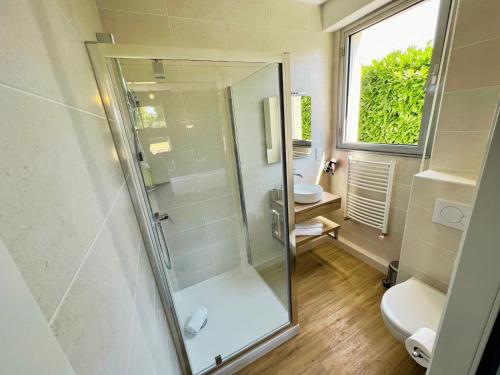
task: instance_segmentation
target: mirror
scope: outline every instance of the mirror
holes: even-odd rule
[[[291,97],[292,101],[291,105],[292,109],[292,126],[293,148],[293,154],[294,158],[300,158],[309,156],[311,153],[312,129],[311,116],[311,96],[309,96],[304,93],[293,92]]]

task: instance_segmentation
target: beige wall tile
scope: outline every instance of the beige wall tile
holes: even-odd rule
[[[429,210],[433,210],[435,199],[439,197],[466,204],[470,204],[476,187],[472,185],[459,184],[427,178],[415,177],[412,189],[410,201],[410,206],[416,206],[428,209]]]
[[[6,156],[0,161],[1,187],[0,201],[5,220],[0,220],[0,233],[12,254],[33,294],[48,319],[51,315],[86,251],[89,247],[123,181],[123,175],[118,162],[106,120],[16,91],[1,87],[0,106],[2,110],[2,123],[10,129],[0,138],[1,147]],[[75,190],[79,198],[75,200]]]
[[[87,40],[95,40],[95,33],[102,30],[101,26],[95,1],[93,0],[57,0],[57,2],[64,13],[82,39]]]
[[[500,86],[493,86],[484,88],[462,91],[451,91],[444,94],[439,116],[439,131],[445,131],[449,130],[458,131],[489,131],[492,125],[494,114],[500,95]]]
[[[457,252],[459,247],[463,232],[462,231],[432,222],[433,211],[418,207],[410,207],[405,228],[405,234],[414,238],[419,238],[436,246],[453,252]]]
[[[119,247],[124,243],[120,237],[124,234],[120,227],[114,227],[110,222],[101,232],[94,245],[89,257],[80,272],[52,326],[57,338],[71,363],[74,370],[79,373],[124,373],[126,370],[133,315],[134,292],[139,248],[137,234],[134,242],[123,248]],[[125,254],[136,262],[132,269],[124,269],[120,267],[113,267],[109,265],[121,265]],[[94,286],[99,284],[98,293]],[[134,283],[131,288],[130,280]]]
[[[377,239],[377,236],[381,233],[375,234],[375,232],[372,236],[363,234],[357,231],[353,232],[349,231],[342,227],[340,234],[343,237],[364,249],[368,250],[372,254],[383,259],[388,260],[388,255],[386,243]]]
[[[393,207],[390,211],[389,222],[389,229],[390,233],[396,232],[395,233],[403,234],[404,232],[407,211],[397,208]]]
[[[475,88],[500,85],[500,66],[498,62],[500,59],[500,38],[496,38],[487,41],[452,50],[446,80],[445,90],[447,91],[471,89]]]
[[[244,0],[223,0],[223,6],[224,18],[226,22],[231,23],[245,25],[255,25],[264,26],[269,24],[269,0],[254,0],[250,1]]]
[[[449,283],[453,269],[456,256],[455,253],[433,246],[430,244],[406,235],[404,237],[402,249],[402,260],[405,262],[418,269],[423,270],[432,277],[444,283]]]
[[[166,8],[165,0],[150,0],[146,1],[126,0],[95,0],[97,7],[111,10],[132,11],[130,12],[148,13],[160,15],[167,15]]]
[[[394,182],[405,185],[411,185],[414,175],[419,172],[420,165],[421,159],[417,158],[405,157],[401,157],[397,158],[391,158],[396,160],[396,164],[394,178]]]
[[[393,186],[393,192],[391,202],[391,206],[397,208],[404,210],[406,210],[408,206],[410,191],[410,185],[398,184],[400,183],[395,183]]]
[[[500,3],[496,0],[464,0],[461,1],[456,23],[453,44],[454,48],[469,44],[478,42],[493,38],[500,36],[500,25],[498,21],[500,18]]]
[[[389,261],[398,260],[400,259],[403,237],[403,233],[391,232],[384,238],[383,242],[385,242],[386,250],[386,260]]]
[[[321,30],[321,20],[318,15],[320,11],[319,7],[310,5],[303,2],[293,2],[286,0],[269,0],[269,8],[270,12],[269,25],[275,27],[304,30],[313,30],[317,31]]]
[[[411,277],[415,277],[420,280],[437,289],[445,293],[447,292],[448,287],[448,283],[438,280],[435,277],[404,262],[400,261],[397,282],[401,282],[405,281]]]
[[[225,27],[224,23],[220,22],[205,21],[173,17],[169,17],[173,35],[174,45],[179,47],[194,48],[203,48],[222,49],[226,47],[226,40]]]
[[[248,50],[265,51],[269,49],[269,44],[268,29],[263,27],[259,27],[243,25],[234,24],[226,23],[227,47],[228,49],[241,50]]]
[[[165,45],[172,45],[172,40],[168,23],[168,19],[166,16],[143,14],[133,13],[103,9],[99,9],[99,14],[104,32],[112,32],[117,43],[128,44]]]
[[[451,170],[468,172],[478,174],[484,154],[489,132],[443,132],[437,131],[435,138],[431,160],[431,168],[439,170]]]
[[[169,16],[190,18],[217,21],[223,21],[222,0],[166,0],[168,12]]]
[[[5,0],[0,5],[0,23],[2,27],[2,47],[0,51],[0,81],[4,84],[49,98],[99,115],[104,116],[98,92],[93,75],[86,50],[82,40],[83,38],[63,14],[62,10],[52,1],[21,1]]]

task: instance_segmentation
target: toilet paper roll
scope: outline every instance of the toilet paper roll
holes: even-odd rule
[[[434,330],[426,327],[422,327],[417,330],[414,334],[407,338],[405,342],[405,346],[408,352],[415,361],[420,365],[427,368],[429,364],[434,343],[436,334]]]
[[[204,306],[199,306],[193,313],[190,318],[187,322],[185,326],[185,330],[190,334],[194,335],[198,334],[205,324],[207,320],[208,316],[208,309]]]

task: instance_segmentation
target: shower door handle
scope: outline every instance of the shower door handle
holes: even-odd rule
[[[173,224],[173,221],[169,216],[168,214],[163,214],[161,215],[157,212],[153,214],[153,220],[161,242],[161,246],[164,250],[167,258],[166,263],[166,267],[170,270],[172,265],[168,247],[162,225],[162,221],[169,219]]]

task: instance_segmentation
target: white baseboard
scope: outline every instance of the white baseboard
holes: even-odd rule
[[[363,248],[357,245],[343,237],[341,235],[338,240],[328,239],[334,244],[350,254],[361,260],[369,265],[374,268],[385,274],[387,270],[389,263],[388,261],[376,255],[371,253]]]

